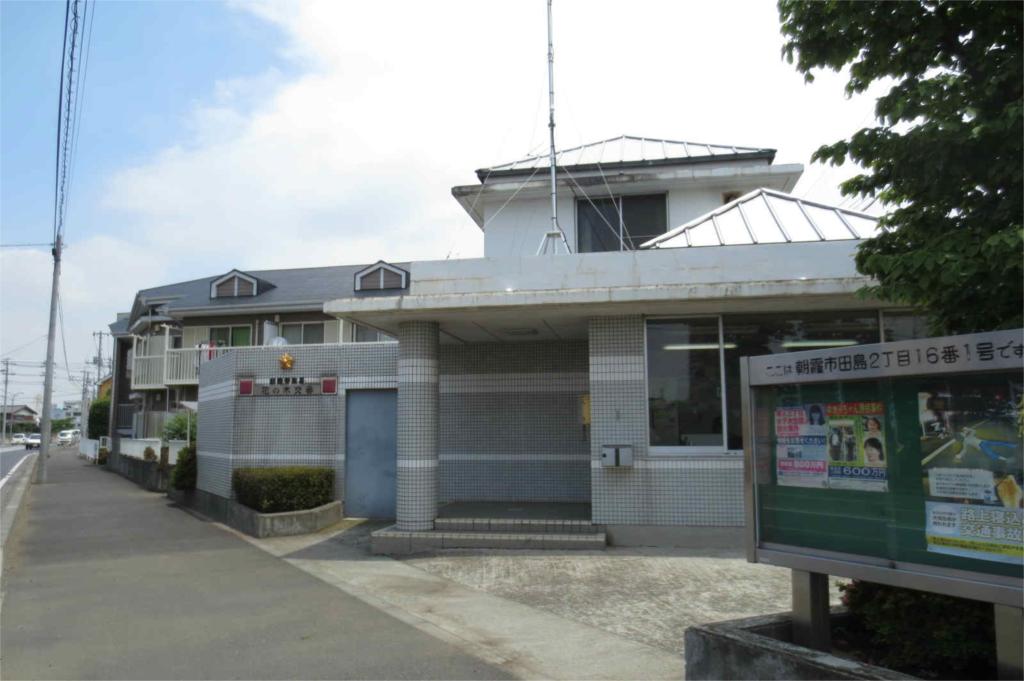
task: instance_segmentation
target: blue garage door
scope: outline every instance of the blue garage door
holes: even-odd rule
[[[351,517],[394,518],[396,499],[396,456],[397,392],[393,390],[349,390],[346,394],[345,514]]]

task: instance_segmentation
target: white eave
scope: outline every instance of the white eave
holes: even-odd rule
[[[560,195],[576,195],[581,189],[602,193],[636,193],[707,187],[736,187],[752,189],[768,185],[790,192],[796,185],[804,170],[802,164],[756,165],[723,164],[718,165],[696,166],[666,166],[632,169],[627,172],[597,176],[568,175],[561,171],[558,176],[557,189]],[[550,184],[548,179],[536,176],[529,180],[519,177],[492,179],[485,184],[456,186],[452,188],[452,194],[479,227],[483,228],[484,221],[482,209],[485,201],[503,201],[514,195],[519,199],[541,198],[550,195]]]

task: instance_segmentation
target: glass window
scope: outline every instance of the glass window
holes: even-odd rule
[[[641,196],[625,197],[621,199],[622,211],[623,233],[627,248],[636,249],[643,243],[666,232],[667,219],[666,214],[666,199],[664,195],[655,195],[651,196]]]
[[[908,311],[902,311],[896,312],[882,311],[882,320],[884,331],[884,337],[886,342],[914,340],[933,336],[929,331],[927,320],[923,315]]]
[[[874,311],[858,311],[842,313],[824,312],[725,316],[723,320],[723,335],[726,385],[728,449],[738,450],[743,448],[742,432],[741,387],[739,359],[743,357],[879,342],[878,314]]]
[[[664,195],[644,195],[594,199],[585,199],[577,201],[577,250],[581,253],[614,251],[637,248],[642,243],[665,232],[667,228],[666,199]]]
[[[578,252],[585,253],[594,252],[621,251],[620,240],[619,219],[616,199],[599,199],[591,201],[584,200],[578,202],[577,219],[578,243]]]
[[[702,446],[720,448],[723,444],[719,334],[718,318],[675,320],[652,320],[647,323],[647,362],[650,438],[650,446]]]
[[[302,324],[282,324],[280,327],[280,335],[291,345],[302,344]]]
[[[247,346],[251,345],[251,327],[247,326],[231,327],[231,346]]]
[[[322,323],[303,324],[303,344],[322,344],[324,341],[324,324]]]
[[[377,331],[361,325],[355,325],[354,330],[354,338],[355,342],[377,342],[380,338],[381,335]]]
[[[230,343],[230,327],[211,327],[209,340],[211,344],[220,347],[228,346]]]

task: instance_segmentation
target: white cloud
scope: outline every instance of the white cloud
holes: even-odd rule
[[[80,360],[88,351],[91,331],[104,327],[141,287],[241,268],[261,268],[480,255],[482,236],[450,195],[450,186],[474,182],[473,169],[523,156],[545,142],[547,110],[545,4],[536,2],[240,2],[233,6],[280,26],[287,43],[272,47],[291,62],[288,77],[279,70],[210,84],[211,96],[191,109],[187,138],[174,140],[150,159],[112,174],[100,202],[105,222],[98,235],[73,244],[65,264],[70,353]],[[870,121],[871,101],[843,99],[841,77],[827,73],[810,86],[778,56],[781,42],[772,2],[632,2],[559,0],[555,4],[557,128],[560,147],[625,133],[778,148],[778,161],[806,163],[818,145],[840,139]],[[10,347],[46,327],[36,318],[47,293],[49,267],[45,253],[3,253],[3,346]],[[825,201],[838,199],[835,183],[850,172],[809,167],[797,191]]]

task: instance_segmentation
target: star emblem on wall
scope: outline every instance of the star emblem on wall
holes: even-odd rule
[[[293,368],[294,362],[294,358],[288,353],[286,352],[279,356],[279,364],[281,369],[285,370],[289,370]]]

